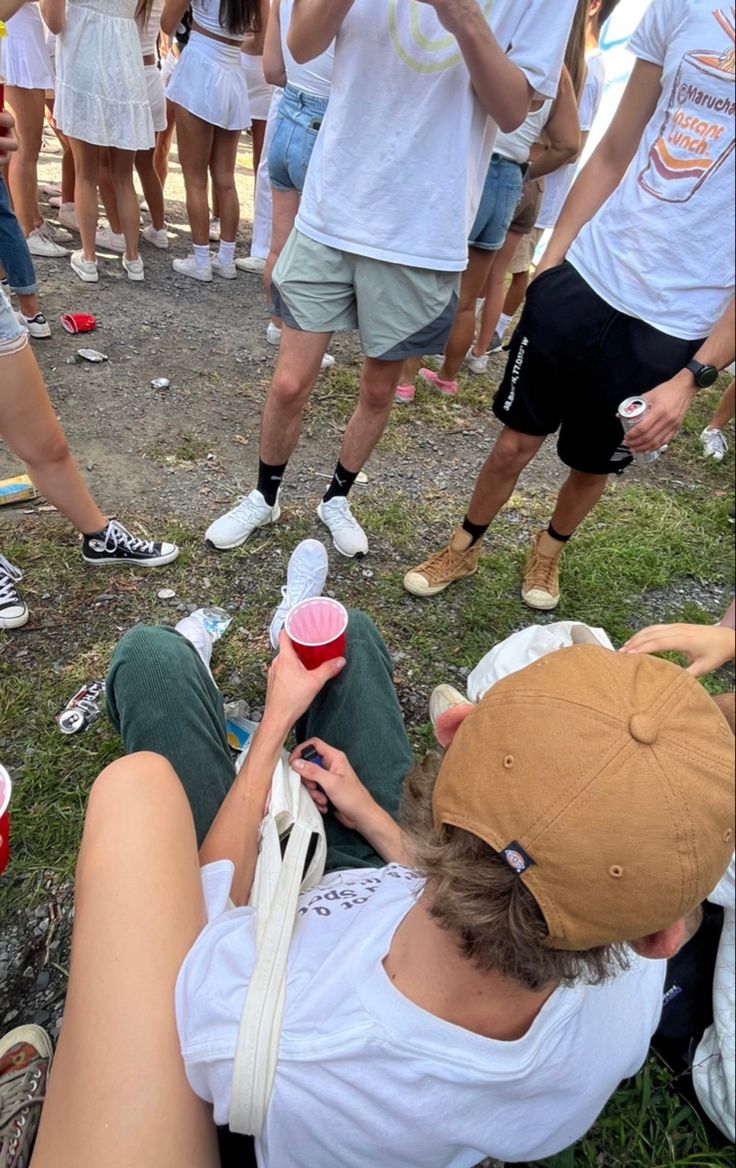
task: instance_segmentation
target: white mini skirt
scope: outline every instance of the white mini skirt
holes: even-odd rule
[[[7,39],[4,43],[3,66],[7,84],[24,89],[54,90],[55,84],[53,67],[46,40],[47,34],[37,3],[26,3],[7,23]]]
[[[146,81],[154,128],[157,133],[165,130],[167,125],[166,100],[163,80],[161,71],[157,65],[146,65],[145,69]]]
[[[255,120],[267,121],[271,100],[274,88],[266,82],[263,69],[263,57],[241,53],[241,62],[246,76],[251,118]]]
[[[166,92],[167,98],[206,122],[224,129],[241,131],[250,127],[251,119],[247,85],[244,71],[241,65],[239,44],[227,45],[192,31],[188,44],[179,60]]]

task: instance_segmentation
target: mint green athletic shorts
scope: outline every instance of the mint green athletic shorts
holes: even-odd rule
[[[313,240],[294,229],[274,269],[272,283],[274,313],[289,327],[305,332],[326,333],[357,329],[360,335],[362,350],[366,356],[386,361],[400,360],[443,352],[456,315],[461,273],[435,271],[386,262],[338,250]]]

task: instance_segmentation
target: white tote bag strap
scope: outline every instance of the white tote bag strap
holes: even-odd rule
[[[242,1013],[234,1059],[229,1126],[233,1132],[259,1137],[268,1106],[276,1070],[285,999],[287,958],[296,918],[297,905],[312,828],[297,821],[291,831],[267,920],[259,938],[257,954]]]

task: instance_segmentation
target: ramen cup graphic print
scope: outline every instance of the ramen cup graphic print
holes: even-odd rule
[[[639,176],[639,184],[656,198],[669,203],[686,203],[726,161],[734,151],[734,115],[736,111],[736,57],[734,52],[734,8],[730,20],[721,10],[713,14],[730,41],[723,52],[702,50],[686,53],[675,76],[669,103],[661,129],[650,151],[647,164]]]

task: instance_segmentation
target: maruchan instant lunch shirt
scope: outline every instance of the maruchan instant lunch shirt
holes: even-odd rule
[[[629,46],[637,58],[663,67],[662,94],[655,114],[646,128],[638,152],[620,186],[573,243],[567,258],[595,292],[613,307],[675,337],[692,341],[709,335],[734,294],[734,118],[736,111],[733,6],[713,0],[654,0]]]
[[[338,32],[330,104],[312,155],[296,227],[306,236],[340,250],[394,263],[434,270],[463,271],[467,265],[467,238],[478,208],[497,128],[479,104],[457,42],[441,24],[432,5],[413,0],[355,0]],[[523,72],[535,92],[545,98],[555,96],[576,0],[479,0],[500,46]]]
[[[422,890],[417,875],[398,865],[367,873],[365,869],[336,873],[302,896],[288,962],[286,1002],[275,1083],[256,1157],[261,1168],[471,1168],[489,1154],[505,1161],[535,1161],[570,1146],[587,1131],[621,1080],[641,1068],[661,1011],[665,964],[632,956],[630,969],[601,986],[556,990],[523,1038],[509,1043],[487,1039],[431,1015],[400,994],[382,967],[394,933]],[[196,1094],[213,1105],[216,1124],[228,1123],[234,1052],[243,1003],[254,961],[256,924],[253,908],[227,908],[233,865],[223,860],[202,870],[209,923],[186,958],[176,988],[177,1023],[187,1076]]]

